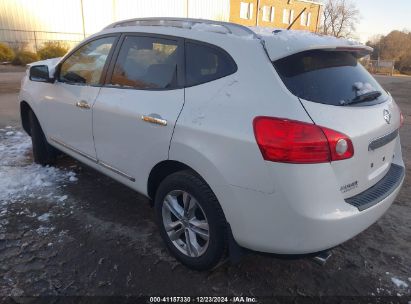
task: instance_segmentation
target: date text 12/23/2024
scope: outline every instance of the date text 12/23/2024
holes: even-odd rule
[[[166,297],[154,297],[149,297],[149,303],[258,303],[257,298],[253,297],[244,296],[240,296],[224,297],[226,296],[216,297],[199,296],[193,297],[188,296],[174,297],[175,296],[170,297],[164,296]]]

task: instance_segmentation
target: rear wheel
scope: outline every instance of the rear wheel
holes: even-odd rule
[[[168,176],[160,185],[157,191],[155,199],[155,208],[157,220],[160,229],[161,235],[167,246],[177,259],[185,265],[193,269],[200,270],[205,270],[213,267],[224,257],[226,246],[226,222],[221,208],[215,196],[207,184],[200,177],[189,171],[181,171]]]
[[[48,143],[45,136],[43,131],[37,118],[33,111],[30,111],[29,116],[30,131],[32,143],[33,157],[35,162],[42,165],[45,165],[54,163],[58,154],[56,149],[50,145]]]

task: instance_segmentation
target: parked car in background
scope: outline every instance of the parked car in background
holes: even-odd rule
[[[351,42],[304,32],[284,31],[263,31],[229,23],[190,19],[164,19],[148,18],[119,22],[88,38],[61,59],[32,63],[23,81],[19,98],[23,128],[32,137],[34,161],[41,164],[52,164],[59,150],[145,195],[153,200],[160,232],[167,246],[177,259],[189,267],[200,270],[212,268],[231,250],[237,246],[261,252],[284,254],[307,254],[329,249],[353,237],[375,222],[392,205],[404,179],[404,168],[398,131],[401,124],[401,113],[393,99],[359,63],[358,59],[371,52],[369,47]]]

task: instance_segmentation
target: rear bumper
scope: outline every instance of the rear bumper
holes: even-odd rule
[[[256,251],[280,254],[305,254],[325,250],[336,246],[350,239],[367,228],[380,218],[392,204],[400,189],[404,179],[404,174],[385,197],[362,211],[346,202],[339,191],[335,190],[335,179],[326,164],[314,167],[299,165],[295,167],[283,164],[273,164],[277,170],[272,170],[277,185],[274,193],[268,194],[234,186],[229,186],[222,198],[223,206],[227,219],[230,223],[234,238],[240,246]],[[278,170],[282,166],[287,166],[286,170]]]
[[[403,181],[405,174],[405,168],[396,164],[392,164],[389,170],[385,176],[378,182],[373,186],[365,191],[351,198],[345,199],[346,202],[358,208],[359,211],[362,211],[373,206],[383,200],[391,194]]]

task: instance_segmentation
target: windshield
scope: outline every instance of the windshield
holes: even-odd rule
[[[358,61],[354,55],[348,52],[315,50],[303,52],[278,60],[273,63],[282,80],[289,90],[295,95],[303,99],[319,103],[341,106],[351,104],[369,105],[384,102],[387,98],[387,94],[384,90],[378,83]],[[362,103],[358,102],[352,103],[353,100],[358,100],[358,97],[372,92],[379,92],[382,94],[374,94],[375,98],[364,98]]]

